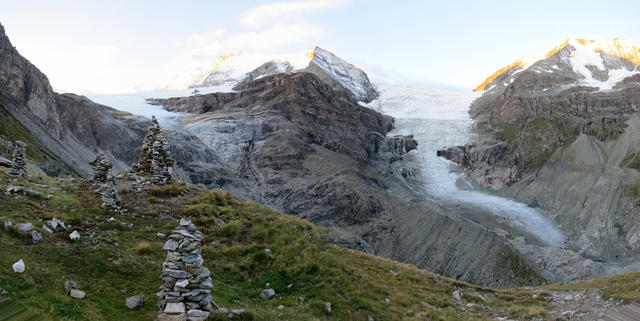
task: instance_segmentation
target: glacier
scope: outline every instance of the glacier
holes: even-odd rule
[[[468,114],[469,104],[480,95],[476,92],[459,92],[436,89],[377,84],[380,98],[371,102],[368,106],[396,118],[395,130],[389,134],[412,135],[420,143],[416,152],[426,195],[447,208],[450,215],[482,224],[490,228],[500,230],[513,237],[522,236],[529,241],[543,245],[556,246],[560,247],[564,245],[564,235],[551,220],[535,209],[519,202],[476,190],[469,186],[463,187],[464,176],[452,162],[437,156],[437,149],[471,143],[476,138],[471,129],[473,122]]]

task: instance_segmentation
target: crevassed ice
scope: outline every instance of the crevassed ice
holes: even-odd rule
[[[396,117],[396,129],[392,134],[414,135],[419,143],[417,151],[426,190],[428,194],[444,202],[469,205],[480,210],[504,219],[511,228],[523,230],[537,237],[540,241],[549,245],[560,246],[564,243],[564,237],[561,231],[554,226],[553,222],[537,211],[519,202],[473,190],[461,190],[455,185],[460,175],[450,171],[451,162],[435,155],[438,149],[470,143],[476,138],[471,129],[472,121],[468,115],[468,105],[479,94],[471,93],[460,93],[441,90],[415,88],[398,86],[378,86],[382,96],[370,104],[370,106]]]

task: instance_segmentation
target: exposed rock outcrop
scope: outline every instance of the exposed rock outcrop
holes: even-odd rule
[[[33,149],[47,160],[38,165],[50,174],[71,173],[88,176],[92,173],[89,163],[99,152],[104,152],[107,158],[111,160],[117,170],[124,169],[135,160],[148,122],[141,118],[94,103],[84,97],[70,94],[58,94],[53,91],[46,76],[42,73],[26,59],[13,47],[5,33],[3,28],[0,24],[0,116],[3,121],[8,121],[1,111],[5,110],[28,130],[25,134],[32,137],[41,144],[43,150]]]
[[[511,249],[504,239],[478,225],[448,217],[441,208],[424,199],[419,178],[409,174],[419,175],[419,170],[404,161],[418,144],[411,136],[386,137],[393,124],[393,119],[358,104],[351,95],[342,90],[336,90],[310,73],[295,73],[290,75],[280,74],[264,77],[238,87],[237,93],[219,93],[189,97],[150,100],[170,110],[195,114],[180,118],[186,130],[195,136],[191,140],[203,148],[198,153],[176,150],[176,163],[202,164],[201,156],[214,161],[209,166],[222,164],[215,179],[208,178],[211,168],[177,166],[193,182],[226,189],[231,186],[240,190],[239,194],[260,203],[304,218],[327,227],[336,244],[393,258],[464,280],[492,286],[505,286],[540,282],[529,274],[502,267],[503,249]],[[469,260],[468,256],[483,253],[477,260]]]
[[[516,66],[503,72],[487,84],[485,93],[471,105],[471,114],[475,121],[474,128],[480,135],[479,141],[471,145],[448,148],[437,153],[463,166],[476,182],[500,194],[527,204],[534,204],[560,227],[567,239],[567,248],[591,266],[591,277],[632,268],[640,257],[640,223],[637,219],[637,196],[633,190],[640,180],[636,159],[638,148],[640,93],[638,66],[632,61],[604,50],[589,51],[584,48],[590,42],[570,41],[545,58],[527,66]],[[592,57],[586,65],[579,58],[585,55]]]

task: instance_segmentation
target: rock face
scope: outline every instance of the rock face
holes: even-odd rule
[[[26,144],[20,141],[16,141],[13,157],[12,166],[10,170],[7,174],[13,176],[26,176],[27,173],[26,168],[25,156],[26,150]]]
[[[219,93],[189,97],[151,100],[170,110],[194,114],[180,118],[186,130],[195,137],[189,140],[202,149],[195,154],[178,149],[172,152],[182,176],[194,183],[203,183],[212,187],[226,189],[262,204],[301,217],[328,228],[334,243],[406,262],[467,281],[494,286],[506,286],[540,281],[525,273],[504,268],[502,258],[513,251],[503,239],[480,226],[448,217],[440,207],[425,200],[419,176],[419,169],[410,167],[412,152],[418,144],[411,136],[386,137],[393,124],[393,119],[358,104],[349,93],[333,88],[309,72],[267,76],[238,87],[237,93]],[[212,167],[179,165],[184,164],[204,164],[200,157],[207,157],[207,166],[216,166],[216,176],[211,175]],[[468,260],[470,256],[476,257],[481,253],[479,260]]]
[[[286,74],[302,72],[312,73],[337,91],[344,91],[358,101],[370,102],[378,97],[379,93],[369,79],[366,73],[360,69],[330,52],[318,47],[316,47],[302,55],[288,58],[291,62],[284,59],[264,60],[256,64],[256,59],[261,59],[248,53],[239,53],[226,56],[216,63],[214,68],[204,75],[197,78],[189,87],[193,88],[224,85],[229,86],[241,85],[260,78],[277,74]]]
[[[335,90],[310,73],[296,73],[291,75],[280,74],[262,78],[239,87],[239,93],[220,93],[153,101],[169,110],[199,114],[181,119],[188,130],[198,136],[208,147],[216,152],[217,157],[250,187],[252,197],[290,213],[304,216],[315,222],[345,219],[354,222],[365,221],[384,209],[374,195],[384,190],[378,183],[370,184],[384,174],[377,166],[387,167],[417,145],[411,137],[386,139],[385,135],[392,127],[393,120],[367,108],[359,106],[347,93]]]
[[[163,265],[162,279],[163,283],[162,288],[158,295],[158,305],[161,315],[158,319],[167,318],[172,315],[186,316],[186,320],[205,320],[213,310],[211,294],[212,282],[209,269],[203,266],[203,259],[201,255],[201,249],[202,235],[189,219],[181,219],[180,224],[172,233],[163,248],[168,251],[166,260]]]
[[[479,141],[472,145],[453,147],[438,153],[461,165],[477,183],[492,189],[497,193],[528,204],[535,204],[560,227],[567,238],[567,249],[587,260],[593,273],[586,277],[594,277],[603,274],[623,271],[626,266],[640,258],[640,223],[637,206],[638,200],[637,186],[640,181],[639,143],[640,118],[637,112],[640,105],[640,75],[637,71],[639,60],[624,53],[640,53],[640,48],[629,46],[613,51],[614,46],[623,46],[616,40],[600,43],[576,39],[567,41],[555,49],[545,58],[528,65],[515,65],[492,76],[483,88],[485,93],[471,105],[471,114],[475,121],[474,128],[480,135]]]
[[[313,73],[321,79],[337,90],[342,89],[346,90],[358,101],[370,102],[377,98],[379,94],[375,88],[370,82],[366,73],[355,66],[341,59],[329,51],[316,47],[313,53],[313,58],[307,67],[302,71]]]
[[[71,173],[87,176],[91,174],[89,163],[99,152],[104,152],[107,158],[111,160],[117,170],[123,169],[133,162],[138,153],[148,122],[141,118],[104,106],[96,104],[83,97],[70,94],[59,95],[53,91],[46,76],[14,49],[0,24],[0,121],[9,121],[8,117],[13,117],[28,129],[28,133],[41,144],[42,148],[34,148],[34,152],[47,160],[40,165],[48,174]],[[2,114],[5,109],[10,115]]]

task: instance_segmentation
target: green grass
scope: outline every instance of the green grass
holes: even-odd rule
[[[493,290],[466,284],[419,269],[413,266],[334,246],[327,242],[324,230],[306,221],[241,200],[228,193],[187,186],[178,196],[166,196],[158,203],[149,203],[149,192],[122,194],[122,202],[130,212],[125,216],[100,209],[100,202],[89,183],[79,180],[58,180],[38,176],[19,180],[19,184],[32,186],[36,183],[48,184],[52,200],[20,195],[13,197],[1,196],[0,216],[11,219],[15,224],[30,221],[39,229],[45,220],[55,217],[62,219],[79,231],[83,239],[79,242],[69,242],[66,232],[53,235],[44,234],[43,242],[33,244],[28,236],[21,236],[15,231],[0,230],[0,287],[8,290],[11,299],[41,315],[44,320],[152,320],[156,315],[155,303],[165,253],[162,249],[164,240],[157,238],[156,233],[170,233],[180,217],[189,216],[205,236],[201,253],[214,278],[213,298],[217,304],[232,309],[245,309],[247,313],[233,320],[367,320],[369,316],[377,320],[493,320],[497,315],[523,319],[542,316],[546,307],[545,295],[532,299],[533,288]],[[65,280],[74,280],[88,296],[83,300],[75,300],[66,295],[63,285]],[[129,310],[123,305],[127,296],[142,295],[146,302],[141,310]],[[506,252],[503,258],[506,267],[537,277]],[[9,267],[19,259],[24,259],[27,271],[23,274],[14,274]],[[277,293],[273,299],[265,301],[259,297],[267,282]],[[464,301],[458,306],[451,294],[456,290],[464,291]],[[213,315],[210,320],[228,320],[228,315]],[[0,185],[7,184],[7,177],[0,173]],[[631,291],[622,295],[629,299],[637,298]],[[331,302],[332,313],[326,311],[325,302]],[[307,300],[300,303],[299,295],[305,295]],[[266,254],[265,249],[271,249],[272,256]],[[623,281],[616,286],[627,286]],[[112,215],[116,221],[107,221]]]
[[[180,195],[186,191],[187,187],[186,183],[180,182],[174,182],[168,185],[162,186],[152,187],[148,189],[148,193],[153,196],[158,197],[171,197]]]

